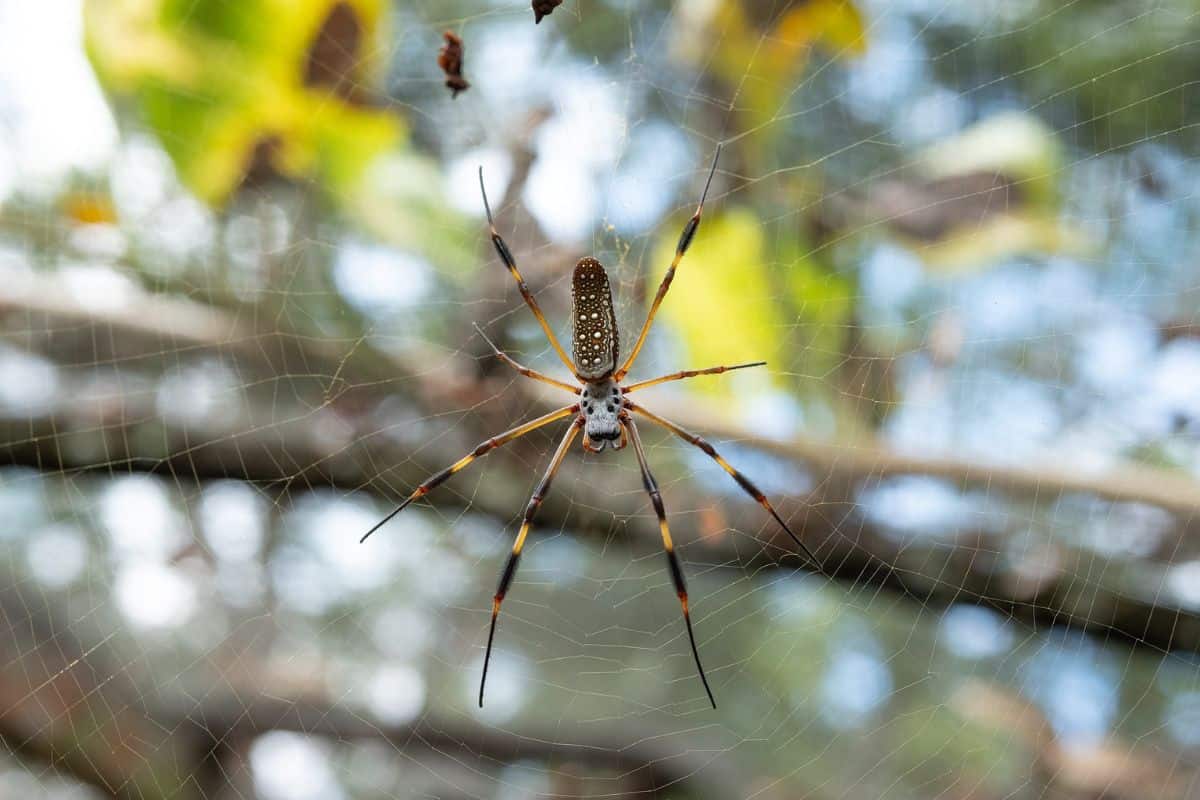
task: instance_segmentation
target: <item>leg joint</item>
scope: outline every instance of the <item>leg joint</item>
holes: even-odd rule
[[[426,492],[436,487],[453,475],[453,469],[448,467],[436,474],[426,481],[419,489],[424,489]]]
[[[677,246],[677,255],[683,255],[689,247],[699,226],[700,218],[698,213],[688,221],[683,230]]]
[[[518,553],[511,553],[501,574],[496,592],[494,598],[497,604],[504,598],[513,581],[520,556]]]
[[[498,254],[504,262],[510,269],[515,267],[515,262],[511,253],[503,240],[498,233],[492,232],[492,240]]]
[[[746,478],[739,472],[735,471],[732,475],[737,483],[748,493],[757,500],[761,502],[765,500],[765,496]]]
[[[666,515],[665,508],[660,494],[657,488],[647,488],[650,495],[651,501],[656,513],[660,519],[664,519]]]
[[[686,583],[682,569],[677,557],[674,552],[668,550],[667,555],[668,563],[673,583],[677,594],[682,600],[686,601],[687,594]]]
[[[527,505],[523,519],[523,524],[530,524],[542,502],[545,495],[545,491],[541,491],[533,496]]]

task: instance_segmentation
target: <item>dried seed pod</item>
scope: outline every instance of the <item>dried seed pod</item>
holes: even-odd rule
[[[552,13],[555,8],[562,4],[563,0],[532,0],[532,8],[535,14],[535,24],[540,23],[542,18]]]
[[[461,39],[449,30],[443,33],[445,43],[438,55],[438,64],[446,76],[445,85],[452,90],[452,97],[456,97],[458,93],[467,89],[471,85],[462,77],[463,53],[463,44]]]

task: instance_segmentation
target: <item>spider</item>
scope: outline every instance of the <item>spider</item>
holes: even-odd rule
[[[701,662],[693,632],[684,574],[675,550],[659,488],[649,467],[634,416],[638,415],[662,427],[707,454],[771,515],[809,560],[819,566],[818,560],[781,518],[764,494],[745,476],[727,462],[707,441],[629,399],[631,393],[662,383],[763,365],[762,361],[694,370],[684,370],[628,384],[622,383],[642,350],[654,319],[672,283],[676,270],[695,237],[721,151],[718,145],[697,210],[683,228],[673,259],[658,289],[638,337],[623,364],[619,360],[619,337],[608,276],[600,262],[591,256],[580,259],[574,269],[572,283],[573,359],[568,357],[522,277],[513,256],[495,226],[480,167],[479,182],[494,247],[558,357],[578,381],[576,386],[518,364],[478,330],[498,358],[523,376],[556,387],[578,398],[574,402],[484,441],[471,452],[418,486],[404,501],[363,536],[362,542],[411,504],[487,453],[535,430],[568,417],[572,420],[526,507],[521,525],[504,567],[492,603],[491,619],[479,692],[479,706],[483,707],[484,691],[499,611],[512,583],[530,526],[573,440],[583,430],[582,446],[590,452],[601,453],[607,446],[619,451],[631,440],[644,484],[657,518],[669,571],[681,608],[699,678],[714,709],[716,704]]]

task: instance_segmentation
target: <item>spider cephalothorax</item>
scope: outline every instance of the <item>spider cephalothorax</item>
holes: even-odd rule
[[[614,450],[623,448],[626,444],[624,430],[620,416],[624,404],[621,391],[615,381],[607,379],[586,384],[581,393],[581,413],[584,419],[584,435],[583,446],[590,451],[599,452],[603,450],[607,441]]]
[[[572,281],[573,361],[566,354],[520,274],[512,254],[495,227],[480,172],[480,186],[494,247],[560,360],[578,381],[577,386],[522,366],[490,343],[496,355],[524,376],[556,387],[575,396],[572,403],[487,440],[466,456],[422,483],[392,512],[366,533],[364,540],[409,505],[488,452],[541,427],[569,417],[573,418],[526,508],[520,528],[494,594],[490,626],[479,693],[481,705],[499,609],[513,581],[530,526],[574,438],[583,430],[583,446],[594,452],[604,451],[606,443],[617,451],[632,441],[645,488],[657,517],[672,583],[679,599],[697,670],[713,708],[716,704],[702,667],[692,629],[685,578],[672,541],[662,497],[649,467],[633,415],[639,415],[695,446],[711,458],[771,515],[812,562],[818,561],[786,524],[760,490],[703,439],[631,401],[628,394],[661,383],[765,364],[758,362],[681,371],[630,384],[623,382],[642,348],[656,314],[670,286],[676,270],[695,236],[720,152],[718,147],[699,205],[683,229],[672,262],[652,302],[650,310],[628,357],[619,367],[619,336],[608,277],[602,265],[594,258],[582,258],[576,265]]]

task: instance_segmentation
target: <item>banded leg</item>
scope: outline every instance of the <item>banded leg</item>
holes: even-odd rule
[[[767,365],[765,361],[759,361],[727,366],[719,366],[698,370],[685,370],[631,384],[623,388],[623,393],[627,394],[637,390],[660,384],[704,375],[719,374],[730,371]]]
[[[699,226],[704,205],[715,171],[722,146],[718,145],[702,195],[696,211],[684,227],[677,245],[675,256],[658,289],[644,324],[625,362],[612,378],[618,382],[629,372],[645,342],[656,314],[671,285],[677,268],[690,246]]]
[[[579,395],[579,388],[558,380],[532,369],[523,366],[501,351],[476,323],[475,327],[477,332],[492,349],[494,354],[521,375],[565,390],[574,395]]]
[[[479,445],[470,453],[442,471],[435,474],[420,485],[395,509],[374,526],[360,539],[360,544],[415,500],[425,495],[480,457],[499,447],[532,431],[579,411],[579,406],[575,404],[557,410],[516,427],[498,436],[487,439]]]
[[[657,484],[648,466],[642,443],[633,419],[626,415],[623,420],[633,444],[642,474],[644,487],[649,495],[657,517],[664,548],[675,589],[681,605],[684,620],[698,673],[713,708],[717,707],[699,657],[691,621],[686,584],[682,568],[675,553],[672,538],[669,531],[665,510]]]
[[[575,368],[551,329],[544,315],[521,275],[510,250],[496,229],[484,186],[482,165],[479,169],[479,182],[489,224],[491,238],[497,253],[515,280],[522,296],[541,326],[549,342],[567,368],[574,374]]]
[[[700,449],[726,471],[738,484],[742,489],[764,507],[816,568],[822,568],[821,563],[807,546],[799,539],[782,519],[762,492],[745,476],[726,461],[706,440],[655,414],[626,400],[626,407],[665,428],[677,436]]]
[[[524,514],[523,520],[509,557],[501,574],[497,590],[494,596],[489,633],[480,685],[479,706],[483,707],[484,690],[499,610],[515,575],[521,553],[534,516],[548,492],[550,485],[558,470],[572,442],[584,424],[584,420],[580,416],[570,427],[564,435],[541,481],[531,497]]]

